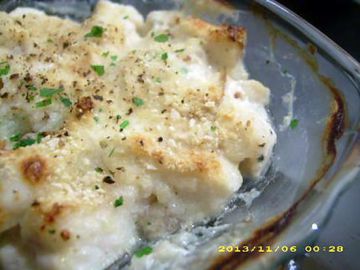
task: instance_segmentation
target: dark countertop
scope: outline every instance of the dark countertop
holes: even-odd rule
[[[343,193],[338,200],[327,222],[324,226],[319,228],[319,237],[315,245],[323,246],[338,245],[344,246],[344,253],[334,253],[322,252],[309,254],[305,254],[305,256],[294,259],[295,265],[292,260],[287,268],[293,270],[297,269],[314,270],[320,270],[324,269],[337,270],[341,269],[352,270],[356,270],[360,269],[360,214],[359,210],[360,204],[360,175]],[[356,1],[346,0],[277,0],[312,24],[333,40],[357,60],[360,61],[360,6]]]

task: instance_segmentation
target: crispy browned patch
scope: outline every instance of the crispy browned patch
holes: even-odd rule
[[[58,216],[60,216],[64,209],[64,206],[57,203],[55,203],[51,206],[53,207],[47,212],[44,212],[43,214],[43,218],[44,224],[50,224],[55,222]]]
[[[86,96],[88,97],[84,97],[80,98],[76,104],[75,109],[76,117],[80,118],[82,116],[86,113],[92,110],[94,106],[93,102],[90,96]]]
[[[60,235],[61,237],[64,241],[68,241],[70,239],[71,235],[70,231],[69,231],[65,229],[61,231]]]
[[[223,25],[223,26],[213,29],[210,33],[210,37],[216,41],[220,41],[229,40],[229,41],[237,43],[239,45],[240,49],[244,49],[246,42],[246,29],[240,26],[228,25]]]
[[[190,172],[196,172],[201,174],[210,176],[214,174],[218,173],[221,166],[215,155],[205,152],[197,152],[190,149],[184,149],[175,156],[170,153],[164,148],[150,138],[140,135],[129,137],[129,142],[131,143],[131,147],[133,152],[139,155],[151,158],[167,169],[172,170],[176,170],[183,173]]]
[[[36,155],[27,158],[21,161],[20,170],[25,180],[26,180],[32,184],[38,184],[44,181],[47,175],[47,163],[45,159],[38,155]]]

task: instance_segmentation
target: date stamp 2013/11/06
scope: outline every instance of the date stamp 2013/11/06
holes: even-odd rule
[[[291,246],[285,246],[287,245],[279,246],[272,246],[268,245],[260,246],[262,245],[254,246],[243,245],[241,246],[230,246],[232,245],[227,246],[223,245],[224,246],[218,246],[218,252],[221,253],[293,253],[297,252],[316,253],[321,252],[336,253],[340,253],[345,251],[344,246],[340,245],[319,246],[317,245],[312,246],[308,245],[303,247]]]

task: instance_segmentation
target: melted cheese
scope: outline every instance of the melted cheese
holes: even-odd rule
[[[1,153],[0,157],[0,266],[4,269],[98,269],[106,267],[126,252],[132,253],[140,240],[156,238],[219,213],[242,184],[242,175],[258,177],[267,165],[276,140],[265,107],[269,101],[269,89],[258,82],[248,79],[241,61],[247,36],[242,28],[226,26],[214,26],[176,12],[162,11],[152,12],[146,20],[132,7],[100,1],[92,17],[81,23],[50,16],[32,9],[18,9],[8,14],[0,12],[0,60],[9,64],[11,72],[1,77],[0,122]],[[14,149],[13,135],[19,134],[22,139],[34,138],[41,132],[43,139],[29,146]],[[39,95],[44,87],[63,91],[51,97],[51,104],[40,108],[36,104],[50,98]],[[105,29],[101,37],[84,37],[96,25]],[[105,73],[100,76],[93,70],[92,65],[104,66]],[[124,203],[116,208],[114,204],[120,197]],[[159,35],[167,37],[163,42],[157,41]],[[64,99],[71,100],[71,106],[65,106]]]

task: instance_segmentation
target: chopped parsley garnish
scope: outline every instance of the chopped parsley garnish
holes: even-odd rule
[[[299,124],[299,120],[297,119],[292,119],[290,123],[290,127],[291,129],[295,129],[298,125]]]
[[[62,102],[65,107],[71,107],[72,105],[72,103],[70,99],[66,97],[60,97],[60,101]]]
[[[93,117],[94,121],[98,123],[99,122],[99,118],[96,116]]]
[[[41,143],[42,139],[46,136],[43,135],[43,133],[38,133],[36,136],[36,143],[39,143],[37,144]]]
[[[27,139],[22,139],[15,144],[13,148],[15,150],[21,147],[24,147],[32,145],[36,143],[36,140],[31,138],[25,138]]]
[[[92,30],[84,36],[86,37],[102,37],[104,30],[104,28],[100,26],[94,26],[90,29]]]
[[[153,248],[149,246],[146,246],[138,250],[134,253],[135,256],[139,258],[144,256],[147,255],[151,254],[153,250]]]
[[[47,232],[49,232],[49,234],[55,234],[56,232],[56,230],[55,229],[51,229]]]
[[[108,51],[104,52],[102,54],[103,57],[107,57],[108,56],[110,52]]]
[[[116,120],[120,120],[121,119],[121,115],[117,114],[119,115],[116,115]]]
[[[178,53],[183,52],[186,50],[184,49],[179,49],[174,51],[176,52],[174,53]]]
[[[155,78],[155,82],[160,83],[161,83],[161,79],[159,78]]]
[[[128,16],[124,16],[123,19],[128,19],[130,17]]]
[[[43,99],[45,100],[40,101],[35,104],[36,108],[42,108],[48,106],[52,104],[52,100],[49,98],[47,99]]]
[[[143,104],[144,106],[144,102],[143,99],[136,97],[135,96],[132,100],[133,103],[138,107],[142,106]]]
[[[168,41],[169,39],[169,35],[167,34],[160,34],[156,36],[155,35],[154,40],[157,42],[163,43]]]
[[[168,59],[168,52],[167,54],[166,52],[162,54],[161,57],[162,60],[165,61]]]
[[[117,62],[118,56],[117,55],[114,55],[110,56],[111,60],[115,62],[116,60]]]
[[[110,157],[114,154],[115,150],[115,148],[112,148],[112,149],[109,154],[108,157]]]
[[[98,173],[102,173],[103,171],[103,169],[99,167],[95,168],[95,171]]]
[[[8,62],[1,62],[0,65],[0,76],[8,75],[8,74],[10,71],[10,64],[9,66]]]
[[[64,89],[58,88],[43,88],[41,89],[40,90],[40,96],[45,97],[51,98],[51,97],[64,91]]]
[[[19,141],[21,138],[21,134],[20,133],[16,133],[16,134],[11,136],[9,139],[10,141],[15,142]]]
[[[114,201],[114,207],[116,208],[123,205],[124,203],[124,201],[123,196],[120,196],[119,198]]]
[[[37,91],[37,88],[33,85],[27,85],[26,88],[31,91]]]
[[[103,76],[105,74],[105,70],[103,65],[91,65],[91,68],[98,74],[96,75]]]
[[[212,132],[214,132],[218,129],[217,128],[216,126],[211,126],[211,128],[210,128]]]
[[[120,125],[120,131],[121,131],[127,127],[128,125],[129,127],[130,122],[127,120],[123,121]]]

